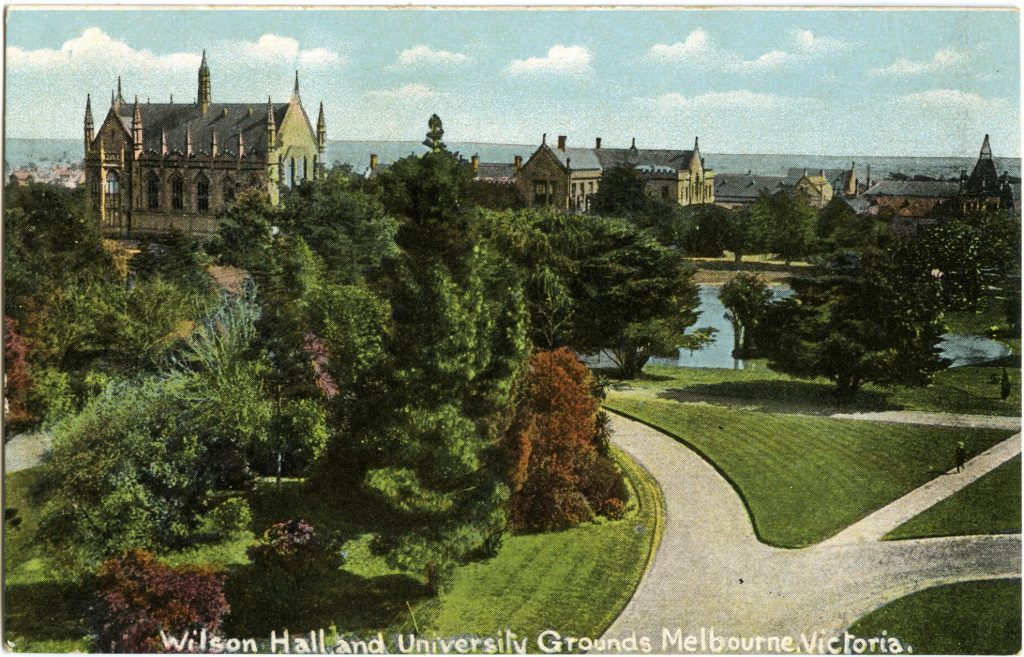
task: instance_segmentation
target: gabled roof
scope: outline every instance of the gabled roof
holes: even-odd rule
[[[960,187],[958,182],[942,181],[921,181],[909,180],[905,181],[889,180],[882,180],[875,184],[863,193],[867,197],[877,196],[915,197],[926,198],[954,198],[959,195]]]
[[[587,148],[567,148],[564,150],[557,148],[553,148],[545,143],[544,147],[546,147],[559,162],[563,168],[570,168],[574,171],[598,171],[602,170],[602,165],[599,159],[595,155],[595,150]]]
[[[143,127],[143,151],[160,153],[162,136],[166,130],[168,150],[182,152],[186,150],[186,131],[191,128],[193,152],[209,151],[211,131],[217,131],[219,150],[237,151],[237,134],[242,133],[246,155],[266,155],[265,134],[267,119],[267,103],[251,103],[211,103],[206,114],[202,113],[199,104],[181,103],[139,103]],[[135,104],[121,103],[118,112],[118,118],[130,135]],[[289,103],[271,104],[275,125],[279,128],[289,107]]]
[[[714,177],[715,200],[725,202],[733,202],[756,201],[762,193],[771,195],[781,191],[789,192],[793,190],[794,182],[784,176],[768,176],[748,174],[719,174]]]
[[[545,144],[541,148],[546,148],[556,158],[563,168],[570,168],[574,171],[599,171],[621,167],[633,167],[648,173],[668,173],[688,170],[695,151],[689,150],[619,148],[571,148],[561,149]]]

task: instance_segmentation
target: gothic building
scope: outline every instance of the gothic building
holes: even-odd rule
[[[976,164],[969,177],[964,170],[961,174],[959,200],[963,213],[1012,209],[1014,205],[1014,196],[1006,171],[1001,175],[997,173],[988,135],[985,134]]]
[[[644,181],[646,193],[650,196],[683,206],[689,205],[710,204],[714,202],[714,171],[705,169],[696,138],[693,150],[639,149],[634,140],[630,148],[602,148],[601,139],[597,137],[593,148],[567,147],[566,136],[559,136],[556,147],[549,146],[545,135],[540,146],[524,165],[516,162],[515,183],[525,204],[529,206],[551,206],[572,211],[589,211],[604,172],[617,167],[630,167],[636,170]]]
[[[87,202],[95,211],[106,234],[131,235],[159,232],[175,227],[191,233],[210,233],[216,231],[218,215],[242,189],[256,189],[265,192],[273,204],[279,203],[280,189],[320,175],[327,138],[322,102],[315,131],[300,100],[298,76],[289,102],[214,103],[212,97],[210,72],[204,51],[198,74],[198,93],[195,103],[169,103],[126,102],[122,94],[120,77],[116,94],[112,92],[110,108],[95,133],[90,99],[87,95],[84,125],[84,159]]]

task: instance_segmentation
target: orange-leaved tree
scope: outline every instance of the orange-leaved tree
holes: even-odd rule
[[[614,518],[620,517],[628,494],[620,472],[606,452],[606,441],[602,440],[603,424],[599,422],[600,404],[594,393],[594,378],[572,350],[561,348],[533,353],[520,395],[517,417],[504,443],[509,460],[508,480],[512,491],[509,520],[516,531],[542,531],[563,529],[601,515]]]

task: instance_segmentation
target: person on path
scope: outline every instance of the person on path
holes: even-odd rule
[[[960,473],[964,466],[965,460],[965,446],[964,442],[960,441],[957,445],[955,451],[956,472]]]
[[[1012,387],[1008,373],[1004,366],[1002,373],[1001,390],[1001,397],[1003,401],[1006,401],[1010,395]]]

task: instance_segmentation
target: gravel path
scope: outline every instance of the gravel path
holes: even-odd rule
[[[4,444],[4,456],[5,472],[9,473],[33,467],[39,463],[43,455],[51,448],[51,436],[46,433],[33,433],[31,434],[20,434],[12,438]]]
[[[1021,567],[1021,535],[978,536],[886,542],[825,543],[798,550],[777,549],[758,542],[739,494],[706,461],[674,439],[643,424],[613,414],[614,442],[650,471],[662,487],[667,507],[664,537],[651,566],[629,604],[604,635],[605,639],[629,637],[633,633],[651,638],[653,652],[684,652],[683,646],[663,643],[663,630],[699,635],[702,628],[730,637],[789,636],[799,643],[803,635],[836,636],[861,616],[898,597],[936,584],[999,577],[1020,577]],[[727,652],[772,652],[763,644],[751,651],[738,647]]]
[[[1021,418],[1017,417],[911,411],[883,411],[881,412],[846,413],[831,414],[830,418],[908,424],[970,428],[985,428],[1021,431]]]
[[[962,489],[1009,460],[1021,454],[1021,434],[1017,433],[968,461],[959,474],[953,469],[930,481],[897,500],[848,527],[823,543],[832,544],[879,540],[885,535],[919,514]]]

